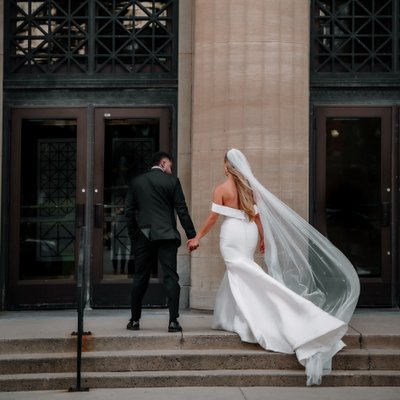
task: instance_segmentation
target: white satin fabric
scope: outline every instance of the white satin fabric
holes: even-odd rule
[[[321,365],[325,363],[325,374],[330,372],[330,367],[326,367],[326,357],[333,357],[344,345],[341,339],[347,330],[347,324],[329,314],[285,286],[269,275],[255,262],[253,257],[258,243],[258,230],[255,222],[250,222],[243,211],[213,203],[211,210],[225,217],[220,234],[220,250],[226,266],[226,271],[216,297],[212,328],[236,332],[244,342],[257,343],[267,350],[290,354],[295,353],[300,363],[306,367],[307,378],[307,384],[318,384],[321,380]],[[320,370],[314,371],[317,364]],[[307,368],[308,363],[314,368]]]

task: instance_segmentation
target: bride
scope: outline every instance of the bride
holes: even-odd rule
[[[198,234],[187,242],[189,252],[197,248],[201,238],[211,230],[220,215],[224,216],[220,234],[220,250],[226,266],[226,271],[216,297],[214,312],[213,328],[236,332],[242,341],[256,343],[268,350],[290,354],[295,353],[299,361],[306,369],[307,385],[320,384],[322,376],[331,372],[331,358],[346,345],[341,340],[345,333],[359,297],[359,282],[357,274],[348,259],[321,234],[297,214],[268,191],[254,176],[245,156],[239,150],[230,149],[225,156],[225,170],[226,180],[214,189],[212,209]],[[267,273],[254,261],[253,256],[259,240],[260,250],[264,255]]]

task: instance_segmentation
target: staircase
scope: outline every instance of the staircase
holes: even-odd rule
[[[82,386],[92,388],[163,387],[194,386],[305,386],[306,379],[304,371],[294,356],[268,352],[255,345],[242,343],[235,334],[218,331],[187,331],[183,335],[151,330],[142,330],[119,336],[102,336],[90,335],[84,337],[82,361]],[[76,339],[72,337],[63,338],[0,339],[0,391],[53,390],[65,389],[76,385]],[[332,374],[323,378],[323,386],[400,386],[400,335],[377,335],[363,336],[354,331],[344,338],[347,347],[334,358]]]

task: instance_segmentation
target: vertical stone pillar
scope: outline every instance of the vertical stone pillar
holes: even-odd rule
[[[304,217],[308,216],[309,132],[308,121],[309,93],[309,0],[202,0],[194,2],[194,33],[192,131],[192,209],[194,221],[198,229],[209,212],[213,187],[224,179],[223,168],[223,156],[228,149],[234,147],[243,151],[248,158],[255,174],[263,184]],[[212,309],[216,291],[219,285],[225,269],[219,253],[219,225],[202,240],[200,249],[192,255],[191,280],[191,308]]]
[[[178,172],[189,208],[190,208],[191,170],[190,166],[191,160],[191,129],[192,67],[192,25],[193,0],[185,0],[179,2],[179,54],[178,99],[177,134]],[[182,244],[179,250],[178,257],[178,271],[180,278],[181,289],[180,304],[180,308],[189,308],[190,278],[190,256],[186,249],[186,235],[181,228]]]
[[[0,94],[1,92],[0,101],[0,178],[0,210],[2,209],[1,199],[2,199],[2,181],[3,173],[2,175],[3,155],[3,96],[3,83],[4,71],[3,72],[4,61],[4,1],[0,0]],[[4,304],[4,285],[3,278],[5,274],[4,270],[5,266],[0,267],[0,310]],[[0,211],[0,227],[2,226],[2,216]],[[2,239],[2,229],[0,229],[0,244]]]

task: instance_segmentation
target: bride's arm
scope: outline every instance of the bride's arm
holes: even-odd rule
[[[194,238],[188,240],[188,246],[189,250],[196,248],[199,246],[200,239],[206,235],[212,228],[215,224],[219,216],[220,215],[214,212],[210,212],[201,229]]]
[[[260,252],[263,253],[264,253],[265,249],[264,239],[264,235],[263,228],[261,222],[259,213],[258,215],[257,213],[254,219],[254,220],[257,226],[260,238]]]
[[[210,213],[204,222],[202,227],[195,237],[187,241],[187,247],[190,252],[198,248],[199,246],[200,239],[206,235],[212,228],[215,224],[219,216],[220,215],[214,212],[210,212]],[[218,186],[214,191],[213,198],[213,202],[217,204],[222,204],[222,192]]]

